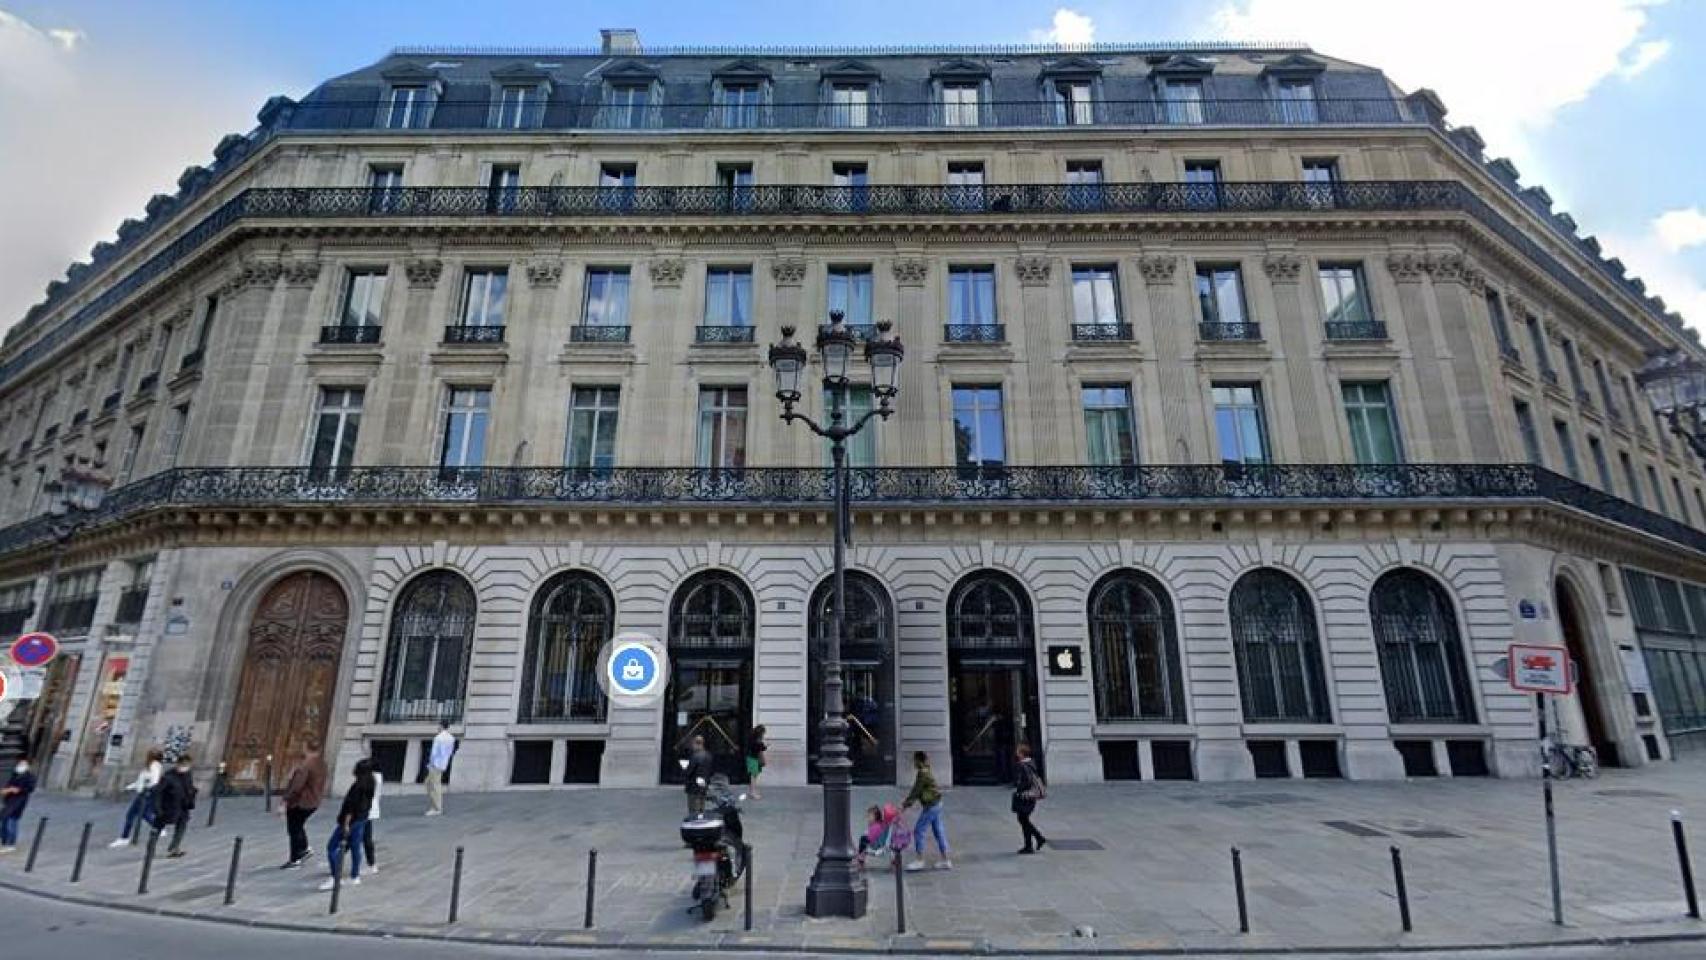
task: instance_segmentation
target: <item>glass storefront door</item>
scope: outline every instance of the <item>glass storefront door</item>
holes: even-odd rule
[[[688,756],[693,738],[699,735],[714,758],[714,771],[728,775],[731,782],[745,782],[744,747],[751,710],[750,682],[752,667],[750,659],[724,660],[678,659],[671,665],[670,692],[665,702],[662,778],[665,783],[684,783],[680,760]]]
[[[1027,743],[1040,759],[1040,744],[1034,664],[1006,659],[956,658],[951,663],[950,690],[950,713],[955,782],[963,784],[1005,784],[1013,782],[1013,751],[1019,743]]]
[[[852,777],[855,784],[890,784],[895,782],[895,742],[892,720],[894,716],[892,665],[887,660],[851,659],[843,661],[843,688],[848,756],[853,764]],[[817,766],[823,703],[821,670],[814,665],[808,699],[808,782],[817,784],[821,779]]]

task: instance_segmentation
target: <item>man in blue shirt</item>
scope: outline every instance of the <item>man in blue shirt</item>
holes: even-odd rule
[[[426,776],[426,786],[429,805],[426,816],[436,816],[443,813],[443,779],[456,749],[456,740],[449,730],[449,722],[445,721],[440,724],[441,729],[432,741]]]

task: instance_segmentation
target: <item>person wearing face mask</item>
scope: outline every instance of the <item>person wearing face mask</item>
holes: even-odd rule
[[[167,857],[172,858],[183,858],[182,840],[195,804],[196,790],[191,777],[192,759],[189,755],[181,755],[176,760],[172,768],[164,774],[158,789],[156,833],[163,832],[168,825],[174,829]]]
[[[134,794],[126,813],[121,834],[109,846],[113,848],[121,848],[131,844],[138,820],[151,823],[155,816],[155,792],[163,775],[163,751],[158,748],[148,750],[146,765],[136,778],[126,789]]]
[[[0,854],[10,853],[15,850],[21,818],[36,787],[36,777],[26,759],[20,759],[16,764],[5,786],[0,789]]]

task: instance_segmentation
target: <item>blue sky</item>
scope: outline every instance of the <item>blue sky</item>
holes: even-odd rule
[[[271,93],[301,94],[326,77],[362,66],[399,44],[592,45],[603,26],[636,26],[646,44],[892,44],[1209,39],[1297,40],[1325,53],[1378,66],[1407,90],[1426,85],[1444,96],[1452,122],[1477,126],[1494,155],[1511,155],[1528,183],[1544,184],[1556,202],[1694,324],[1706,328],[1706,55],[1706,0],[1141,0],[1036,3],[1017,0],[864,0],[857,4],[761,0],[682,2],[381,2],[251,2],[0,0],[0,329],[17,320],[51,280],[158,192],[169,191],[184,166],[207,161],[220,136],[252,126],[254,111]]]

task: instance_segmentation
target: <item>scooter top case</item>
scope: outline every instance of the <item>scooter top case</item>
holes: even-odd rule
[[[680,835],[687,845],[696,850],[714,850],[723,836],[724,824],[720,817],[702,815],[684,819],[680,827]]]

